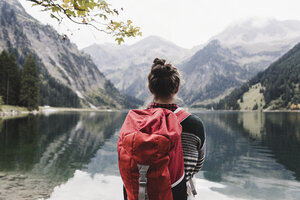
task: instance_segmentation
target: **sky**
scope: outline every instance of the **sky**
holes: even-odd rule
[[[264,21],[265,19],[290,20],[300,20],[300,0],[107,0],[112,6],[118,9],[124,8],[120,18],[125,20],[129,19],[133,21],[134,25],[140,27],[144,36],[131,39],[125,39],[125,44],[131,44],[151,35],[159,36],[168,40],[184,48],[191,48],[195,46],[200,45],[206,42],[213,36],[218,34],[228,26],[252,18]],[[38,6],[32,7],[30,2],[23,0],[19,0],[25,8],[31,15],[39,20],[44,24],[51,24],[60,34],[65,34],[81,49],[95,43],[101,44],[104,43],[115,43],[113,38],[103,33],[98,31],[91,27],[74,24],[66,20],[61,25],[55,20],[50,18],[49,14],[42,12]]]

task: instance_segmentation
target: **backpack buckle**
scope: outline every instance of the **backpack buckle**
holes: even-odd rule
[[[143,200],[148,199],[147,190],[147,172],[149,168],[149,165],[143,165],[137,164],[137,165],[139,172],[140,175],[139,180],[139,200]]]

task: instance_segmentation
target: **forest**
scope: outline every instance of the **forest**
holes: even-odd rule
[[[47,73],[41,73],[40,67],[38,66],[39,62],[36,62],[35,56],[31,54],[28,54],[25,59],[24,63],[21,67],[19,64],[14,53],[8,53],[7,51],[3,50],[0,55],[0,104],[19,106],[22,106],[28,108],[28,110],[38,110],[40,106],[46,105],[60,107],[80,107],[80,101],[77,95],[69,88],[59,83]]]

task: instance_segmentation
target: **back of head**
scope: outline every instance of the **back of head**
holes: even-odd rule
[[[167,99],[171,97],[175,94],[177,93],[180,83],[180,75],[176,67],[175,68],[172,64],[168,63],[163,59],[155,58],[152,65],[151,70],[148,76],[148,84],[150,92],[154,95],[155,99]]]

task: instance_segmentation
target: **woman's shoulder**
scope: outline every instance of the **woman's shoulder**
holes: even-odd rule
[[[198,128],[204,129],[204,125],[202,121],[198,116],[194,114],[190,114],[182,123],[182,125],[187,124],[190,126],[192,127],[190,128],[195,128],[200,129]]]
[[[186,133],[189,133],[194,134],[200,138],[202,140],[204,140],[205,136],[205,131],[204,124],[201,119],[197,115],[193,114],[189,115],[184,121],[181,122],[182,127],[182,131]]]

